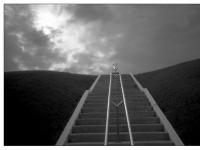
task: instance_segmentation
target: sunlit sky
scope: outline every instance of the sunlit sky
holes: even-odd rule
[[[200,6],[198,5],[114,5],[81,5],[75,4],[45,5],[7,5],[4,6],[4,47],[5,71],[30,70],[50,70],[89,74],[109,73],[113,63],[118,63],[120,72],[127,72],[140,73],[149,71],[176,64],[182,62],[198,58],[200,57],[200,23],[199,19],[200,15]]]

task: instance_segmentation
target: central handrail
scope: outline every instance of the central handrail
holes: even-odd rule
[[[108,142],[108,132],[109,118],[110,105],[110,101],[111,89],[112,75],[113,74],[110,74],[109,89],[108,97],[107,110],[106,122],[105,137],[104,142],[104,146],[107,146]]]
[[[124,92],[123,85],[121,77],[121,73],[119,76],[120,76],[120,83],[122,91],[122,95],[123,97],[125,110],[126,116],[128,127],[129,134],[130,138],[131,145],[133,146],[134,145],[133,140],[131,128],[129,117],[127,109],[125,96]]]

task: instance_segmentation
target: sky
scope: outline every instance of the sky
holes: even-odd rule
[[[112,72],[112,63],[119,63],[119,72],[132,72],[136,74],[150,71],[195,59],[200,58],[200,5],[174,5],[164,4],[160,5],[142,4],[125,4],[127,5],[106,4],[102,5],[98,4],[83,4],[58,4],[50,5],[46,4],[40,5],[4,4],[4,71],[32,70],[47,70],[86,74],[100,74]]]

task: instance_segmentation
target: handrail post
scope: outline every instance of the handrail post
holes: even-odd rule
[[[130,140],[132,147],[134,145],[133,140],[133,138],[131,128],[129,117],[127,109],[126,100],[124,92],[123,85],[121,77],[121,74],[119,74],[120,78],[120,83],[122,91],[122,93],[124,104],[126,116],[128,127],[129,132]]]
[[[104,146],[107,146],[108,142],[108,132],[109,118],[110,105],[110,101],[111,89],[112,75],[113,74],[110,74],[109,89],[108,96],[107,111],[106,122],[105,137],[104,142]]]

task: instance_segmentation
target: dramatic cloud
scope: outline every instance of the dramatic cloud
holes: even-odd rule
[[[33,70],[38,69],[63,71],[79,73],[107,73],[111,71],[112,63],[119,62],[120,72],[131,72],[138,73],[148,71],[182,62],[200,57],[200,22],[198,18],[200,17],[200,5],[5,5],[4,12],[4,41],[5,63],[5,71],[24,70]]]

